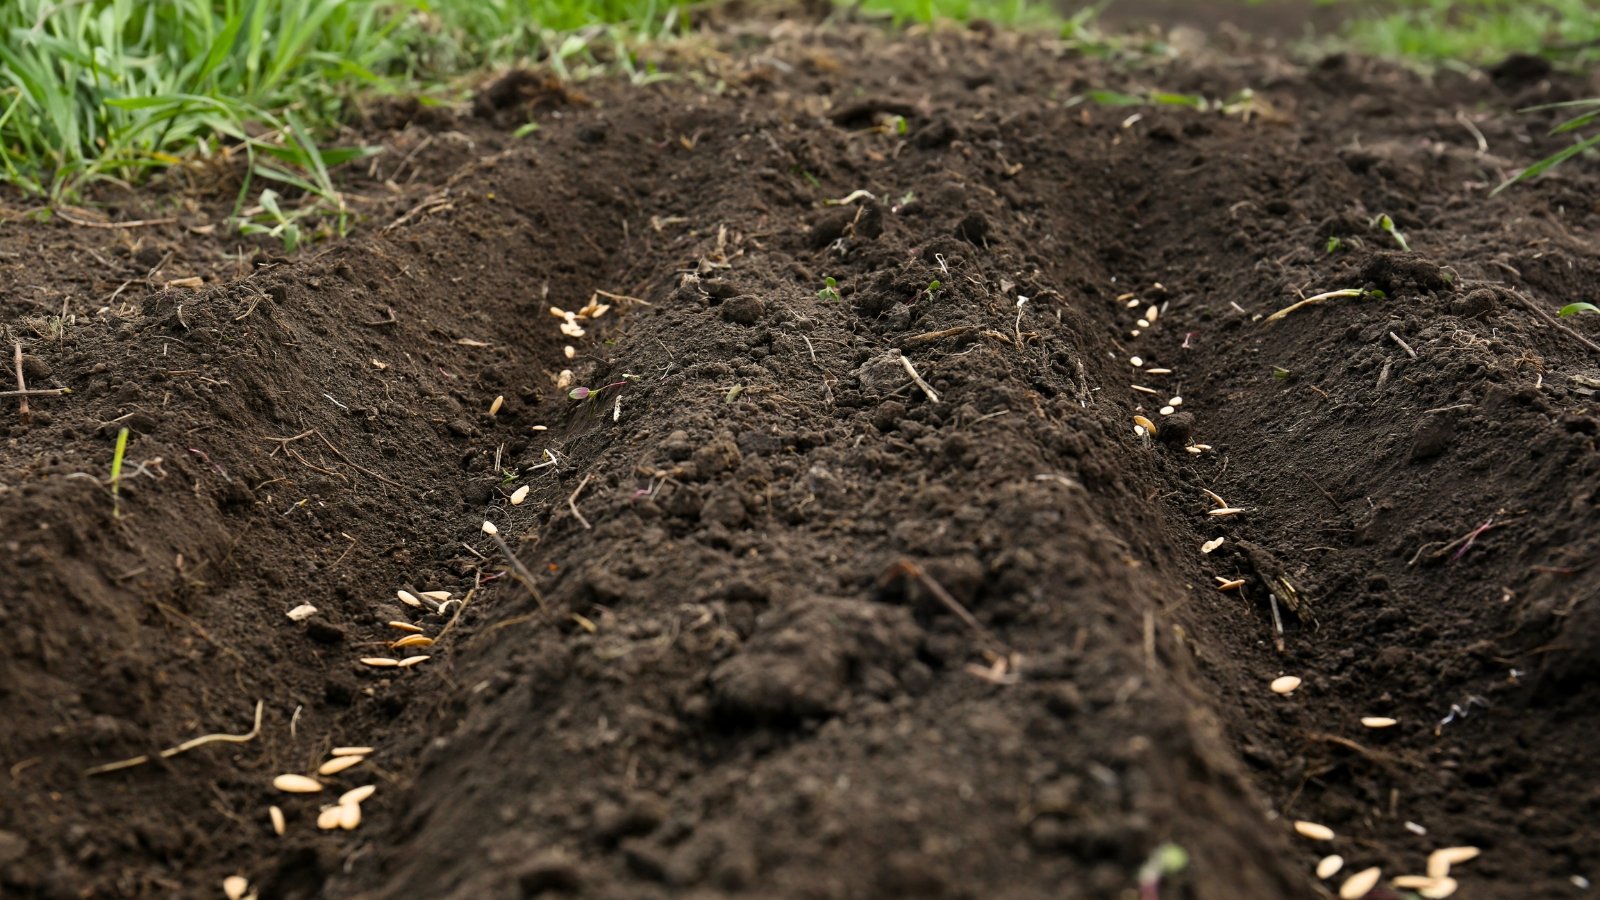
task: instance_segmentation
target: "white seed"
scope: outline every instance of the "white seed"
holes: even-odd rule
[[[1286,675],[1274,679],[1269,686],[1272,692],[1282,695],[1290,694],[1299,688],[1303,682],[1299,676]],[[1315,830],[1327,830],[1322,826],[1307,822],[1296,822],[1295,829],[1308,837],[1314,836],[1301,829],[1303,825],[1308,826]],[[1330,830],[1327,837],[1315,838],[1324,840],[1331,839],[1332,834]]]
[[[394,667],[401,664],[398,660],[390,658],[361,658],[360,662],[365,665],[373,667]]]
[[[1424,836],[1428,833],[1427,828],[1415,822],[1409,821],[1404,822],[1404,827],[1409,831],[1420,836]]]
[[[1147,319],[1141,317],[1136,324],[1142,329],[1151,327],[1151,322]]]
[[[314,793],[319,792],[324,788],[321,783],[310,777],[298,774],[283,774],[274,778],[273,785],[277,790],[287,793]]]
[[[1146,319],[1153,322],[1158,318],[1159,312],[1158,308],[1152,304],[1147,310],[1144,317]]]
[[[358,804],[371,797],[375,791],[375,785],[364,785],[345,792],[339,799],[339,805]]]
[[[1225,537],[1219,537],[1202,544],[1201,551],[1204,554],[1210,554],[1225,543]]]
[[[523,485],[515,490],[510,497],[510,503],[513,505],[521,505],[526,499],[530,489],[528,485]]]
[[[1318,878],[1325,879],[1330,878],[1343,868],[1344,860],[1342,856],[1335,854],[1323,858],[1317,865],[1315,871]]]
[[[1164,416],[1172,415],[1176,411],[1174,407],[1168,405],[1160,408],[1159,413]]]
[[[1141,333],[1138,329],[1134,329],[1129,332],[1130,338],[1137,338]]]
[[[1218,589],[1221,591],[1228,591],[1240,588],[1246,583],[1244,579],[1237,579],[1233,580],[1223,580]]]
[[[1186,452],[1196,455],[1202,454],[1204,451],[1199,445],[1190,445],[1185,448]]]
[[[397,664],[401,667],[411,667],[419,664],[431,658],[431,657],[425,655],[421,656],[408,657]]]
[[[499,529],[495,524],[486,520],[482,523],[481,530],[485,533],[491,535],[498,534]]]
[[[343,746],[334,748],[330,751],[330,755],[334,757],[357,756],[365,756],[373,752],[375,748],[368,746]]]
[[[342,806],[330,806],[322,809],[317,819],[317,827],[322,830],[333,830],[339,828],[342,818]]]
[[[1431,887],[1439,880],[1435,878],[1421,875],[1403,875],[1391,879],[1391,885],[1397,888],[1409,890]]]
[[[1476,858],[1481,852],[1479,848],[1468,846],[1460,846],[1436,849],[1429,857],[1426,870],[1429,876],[1435,878],[1443,878],[1448,876],[1452,866]]]
[[[1242,508],[1225,507],[1208,511],[1208,515],[1218,517],[1223,517],[1237,515],[1247,511]]]
[[[558,375],[556,386],[558,390],[565,390],[570,387],[574,380],[574,373],[570,370],[564,370]]]
[[[249,886],[248,880],[242,876],[234,875],[226,877],[222,884],[224,895],[230,900],[241,900]]]
[[[300,622],[305,620],[319,612],[315,606],[308,604],[301,604],[287,612],[287,617],[296,622]]]
[[[1372,867],[1361,871],[1347,878],[1340,888],[1339,893],[1341,900],[1359,900],[1369,894],[1378,883],[1382,875],[1380,867]]]
[[[493,417],[500,411],[504,403],[504,399],[503,395],[498,395],[492,402],[489,408],[489,416]]]
[[[576,348],[570,345],[566,345],[563,350],[565,358],[570,360],[574,358],[576,354]]]
[[[411,623],[397,620],[392,620],[387,623],[389,627],[404,631],[415,633],[421,633],[424,629]]]
[[[399,589],[396,593],[399,600],[406,605],[419,608],[423,606],[422,602],[414,595],[407,591]]]
[[[1458,887],[1457,881],[1449,876],[1436,879],[1431,886],[1420,888],[1419,895],[1427,900],[1442,900],[1453,895]]]
[[[321,775],[333,775],[359,764],[364,760],[364,756],[354,755],[336,757],[322,764],[317,771]]]
[[[1165,375],[1172,374],[1173,369],[1167,368],[1149,368],[1144,371],[1149,375]]]
[[[1183,398],[1180,396],[1173,396],[1168,401],[1171,406],[1179,406],[1183,405]]]
[[[540,432],[547,431],[549,426],[541,425],[534,425],[529,427],[531,431]]]
[[[422,592],[421,596],[438,602],[442,602],[451,598],[451,593],[447,591],[438,590]]]
[[[1364,717],[1360,720],[1363,726],[1370,729],[1379,729],[1388,728],[1398,724],[1397,720],[1389,717]]]
[[[1141,357],[1134,356],[1129,359],[1129,363],[1135,367],[1142,367],[1144,363]]]
[[[1148,387],[1135,384],[1131,384],[1130,388],[1136,391],[1152,395],[1159,396],[1160,392]]]
[[[431,646],[435,640],[422,635],[409,635],[390,644],[390,648],[399,649],[410,647],[422,647]]]
[[[1137,308],[1140,304],[1141,301],[1136,298],[1127,299],[1125,306],[1129,309]]]
[[[1331,828],[1321,824],[1302,820],[1294,821],[1293,826],[1296,832],[1302,836],[1312,840],[1323,841],[1333,840],[1335,833]],[[1295,680],[1297,688],[1299,681],[1297,677]],[[1281,693],[1287,693],[1287,691],[1277,691]]]
[[[1156,425],[1149,419],[1141,415],[1133,415],[1132,420],[1137,430],[1142,428],[1144,433],[1154,434],[1158,431]]]
[[[345,830],[352,830],[359,826],[361,819],[361,809],[359,804],[355,803],[342,804],[336,808],[340,811],[339,826]]]
[[[278,806],[274,805],[269,807],[269,817],[274,831],[279,837],[286,833],[286,821],[283,811]]]

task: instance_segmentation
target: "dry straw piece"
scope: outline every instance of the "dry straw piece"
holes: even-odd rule
[[[313,778],[298,774],[282,774],[274,778],[273,785],[277,790],[287,793],[315,793],[323,790],[323,785]]]
[[[322,830],[334,830],[340,827],[343,814],[343,806],[329,806],[322,809],[317,820],[317,827]]]
[[[395,667],[401,664],[399,660],[388,658],[361,658],[360,662],[365,665],[373,667]]]
[[[364,760],[364,756],[356,755],[348,755],[335,757],[324,763],[318,769],[319,775],[333,775],[358,765]]]
[[[1325,841],[1333,840],[1335,833],[1331,828],[1321,824],[1297,819],[1293,824],[1295,831],[1302,836],[1312,840]]]
[[[336,757],[357,756],[365,756],[374,752],[375,748],[368,746],[342,746],[333,748],[330,752],[330,756]]]
[[[1282,695],[1286,695],[1296,691],[1304,682],[1299,676],[1285,675],[1274,679],[1269,686],[1272,692]],[[1297,822],[1296,827],[1298,830],[1301,824],[1311,824]]]
[[[1215,509],[1208,511],[1208,515],[1215,517],[1226,517],[1241,514],[1247,511],[1245,508],[1223,507],[1224,508]]]
[[[1396,719],[1388,717],[1363,717],[1360,721],[1363,726],[1369,729],[1380,729],[1392,727],[1399,723]]]
[[[1344,860],[1342,856],[1335,854],[1323,858],[1317,865],[1315,871],[1317,876],[1322,879],[1328,879],[1335,875],[1343,868]]]
[[[222,884],[224,895],[230,900],[241,900],[248,889],[249,883],[245,877],[236,875],[226,877]]]
[[[375,791],[375,785],[365,785],[351,789],[339,797],[339,805],[359,804],[372,796]]]
[[[1340,888],[1339,893],[1341,900],[1359,900],[1367,895],[1376,887],[1382,876],[1381,869],[1377,867],[1372,867],[1358,872],[1346,879]]]
[[[421,633],[425,630],[411,623],[397,620],[392,620],[387,623],[389,627],[399,630],[414,633]]]
[[[415,656],[407,658],[398,662],[398,665],[403,668],[411,667],[420,664],[432,657],[424,655],[422,656]]]
[[[530,489],[526,484],[516,489],[509,498],[512,505],[520,505],[525,501]]]
[[[278,806],[274,805],[269,807],[269,816],[273,830],[277,836],[281,836],[285,834],[286,828],[286,821],[283,811]]]
[[[399,590],[396,592],[399,600],[409,606],[421,608],[423,604],[416,596],[405,590]]]

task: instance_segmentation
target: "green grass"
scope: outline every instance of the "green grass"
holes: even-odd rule
[[[1489,64],[1513,53],[1541,54],[1577,65],[1600,60],[1600,4],[1584,0],[1400,0],[1386,12],[1362,12],[1346,26],[1345,37],[1362,52],[1385,57],[1408,59],[1437,64]]]
[[[687,0],[198,0],[3,0],[0,13],[0,169],[8,182],[58,201],[101,179],[134,182],[189,155],[243,154],[251,177],[275,181],[337,205],[328,168],[368,152],[363,148],[325,148],[318,143],[346,115],[352,98],[375,92],[417,92],[468,70],[547,52],[558,60],[575,52],[570,30],[601,23],[626,22],[646,35],[668,27]]]

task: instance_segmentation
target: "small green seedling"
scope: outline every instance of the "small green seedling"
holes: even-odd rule
[[[1277,380],[1288,380],[1292,374],[1290,370],[1280,366],[1272,366],[1272,377]]]
[[[1350,289],[1343,289],[1323,293],[1299,301],[1268,316],[1265,321],[1270,322],[1278,320],[1304,307],[1317,304],[1328,300],[1341,298],[1386,299],[1386,294],[1380,290]]]
[[[1373,226],[1388,233],[1395,241],[1401,250],[1405,252],[1411,252],[1408,242],[1404,236],[1396,227],[1391,217],[1387,214],[1381,214],[1373,220]]]
[[[1161,879],[1179,874],[1188,867],[1190,859],[1188,854],[1181,846],[1169,842],[1156,847],[1139,870],[1139,887],[1141,900],[1159,900]]]
[[[930,301],[935,299],[938,293],[942,288],[942,282],[937,279],[933,279],[929,284],[927,288],[920,292],[920,296],[924,296]]]
[[[310,210],[300,209],[293,215],[286,215],[278,204],[279,194],[273,189],[262,190],[259,200],[260,210],[254,217],[238,222],[239,233],[247,236],[261,234],[281,240],[285,253],[294,253],[301,239],[301,231],[294,219]]]
[[[113,512],[114,518],[120,518],[120,504],[119,493],[121,473],[130,432],[128,428],[124,427],[119,432],[115,446],[111,467],[109,483],[113,500]]]
[[[824,278],[825,287],[818,291],[818,298],[825,302],[836,302],[840,300],[841,296],[837,288],[837,282],[835,278],[829,276]]]
[[[535,121],[530,121],[516,128],[512,134],[513,138],[520,139],[540,130],[541,126],[539,122]]]
[[[1600,313],[1600,306],[1586,302],[1577,302],[1562,307],[1558,312],[1558,316],[1563,317],[1567,317],[1584,313]]]
[[[1585,136],[1575,135],[1575,142],[1559,151],[1538,161],[1502,183],[1491,192],[1491,196],[1499,193],[1513,184],[1538,177],[1574,157],[1600,146],[1600,132]],[[1591,127],[1600,121],[1600,98],[1588,98],[1529,107],[1520,111],[1525,113],[1556,109],[1579,110],[1578,115],[1566,120],[1551,130],[1549,135],[1572,134]]]
[[[894,134],[901,136],[905,136],[909,130],[909,125],[907,119],[903,116],[896,115],[889,121]]]
[[[1339,236],[1329,236],[1326,243],[1326,252],[1330,254],[1337,252],[1344,248],[1344,242]]]

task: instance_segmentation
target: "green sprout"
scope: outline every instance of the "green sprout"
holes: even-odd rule
[[[1279,366],[1272,366],[1272,377],[1277,380],[1288,380],[1292,374],[1289,369]]]
[[[841,296],[837,288],[837,282],[835,278],[829,276],[824,278],[825,287],[818,291],[818,298],[825,302],[836,302],[840,300]]]
[[[1600,132],[1579,139],[1569,146],[1529,166],[1497,186],[1491,194],[1497,194],[1513,184],[1538,177],[1568,160],[1600,145]],[[1534,106],[1520,111],[1533,112],[1560,108],[1581,110],[1577,115],[1561,123],[1550,131],[1549,135],[1570,134],[1600,123],[1600,97]]]
[[[1190,859],[1189,854],[1180,846],[1169,841],[1155,848],[1140,869],[1138,877],[1141,900],[1158,900],[1162,878],[1178,874],[1188,867]]]
[[[1326,243],[1326,252],[1330,254],[1334,253],[1340,250],[1344,247],[1344,243],[1342,239],[1337,236],[1329,236]]]
[[[304,207],[289,215],[284,214],[278,203],[279,195],[274,189],[262,190],[259,200],[260,211],[249,218],[241,220],[238,225],[239,233],[246,236],[261,234],[281,240],[285,253],[293,253],[300,243],[301,230],[294,220],[312,211],[310,207]]]
[[[127,427],[122,427],[119,432],[115,446],[109,479],[113,501],[113,512],[114,518],[120,518],[120,504],[119,493],[121,474],[130,431]]]
[[[1600,313],[1600,306],[1586,302],[1576,302],[1562,307],[1558,312],[1558,316],[1563,317],[1567,317],[1584,313]]]
[[[935,279],[929,282],[928,287],[921,292],[919,296],[924,296],[931,301],[935,299],[937,294],[942,288],[942,281]]]
[[[1373,226],[1388,233],[1395,241],[1401,250],[1405,252],[1411,252],[1408,242],[1404,236],[1396,227],[1391,217],[1387,214],[1381,214],[1373,220]]]

